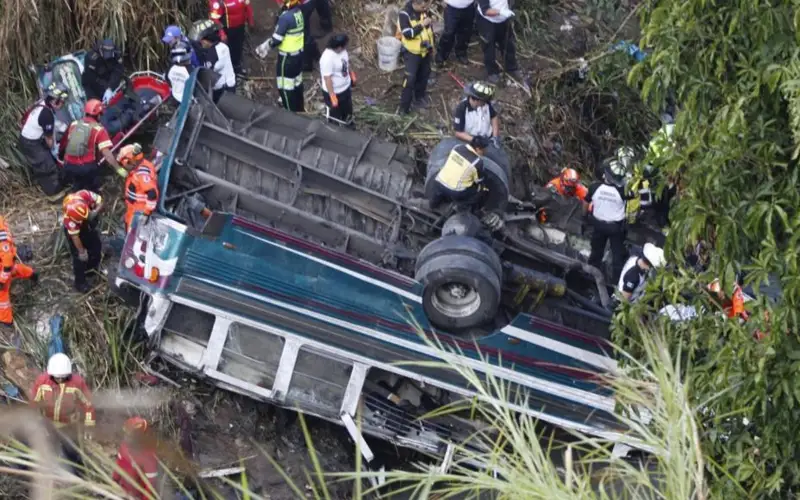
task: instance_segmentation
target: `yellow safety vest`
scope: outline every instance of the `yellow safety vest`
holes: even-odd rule
[[[301,51],[304,46],[304,21],[302,13],[298,7],[293,14],[295,23],[295,27],[288,30],[284,36],[284,38],[278,48],[280,52],[287,53],[293,53]],[[286,16],[287,13],[281,14]]]
[[[422,31],[412,39],[407,39],[402,33],[402,29],[400,25],[399,16],[408,15],[405,11],[401,11],[398,17],[397,25],[397,29],[400,35],[400,39],[405,49],[411,53],[426,56],[430,49],[423,47],[423,42],[426,42],[432,49],[434,37],[433,32],[430,26],[422,28]],[[418,20],[414,20],[409,17],[409,23],[411,28],[415,28],[417,25],[421,25],[422,21],[426,18],[426,13],[421,13]]]
[[[479,157],[470,146],[463,146],[467,151],[471,152],[475,159],[470,159],[461,154],[462,147],[456,146],[450,153],[445,164],[436,176],[436,181],[449,189],[456,191],[463,191],[473,186],[479,180],[479,174],[477,166],[481,161],[480,155]]]

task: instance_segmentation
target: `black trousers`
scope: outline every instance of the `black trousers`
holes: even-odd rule
[[[515,38],[511,21],[507,20],[501,23],[494,23],[479,15],[477,18],[477,26],[480,37],[484,55],[484,63],[486,70],[489,75],[495,75],[501,72],[496,60],[496,50],[498,49],[503,53],[504,59],[504,69],[508,72],[518,70],[516,55]]]
[[[613,271],[612,280],[616,281],[619,277],[626,258],[624,222],[603,222],[592,218],[591,221],[593,231],[590,242],[591,247],[591,251],[589,259],[589,264],[599,269],[603,270],[602,262],[607,242],[610,242],[612,257],[612,267]]]
[[[228,40],[227,44],[230,50],[232,64],[236,73],[240,75],[242,68],[241,64],[246,32],[245,24],[237,27],[229,28],[225,30]]]
[[[453,202],[462,207],[470,207],[478,201],[480,194],[478,184],[475,184],[461,191],[455,191],[445,186],[438,182],[435,182],[432,196],[429,201],[431,211],[437,208],[443,203],[448,201]]]
[[[90,221],[86,221],[81,228],[79,236],[80,240],[88,254],[88,259],[85,263],[78,258],[78,251],[65,228],[64,233],[67,238],[67,240],[72,261],[75,285],[80,286],[86,283],[87,273],[98,268],[101,260],[102,252],[102,244],[99,233],[94,224]]]
[[[96,192],[100,190],[101,185],[101,181],[99,173],[99,165],[95,162],[80,164],[65,163],[63,169],[64,184],[72,184],[73,191],[78,191],[84,189]]]
[[[438,61],[446,61],[454,47],[456,56],[466,56],[474,25],[475,8],[474,5],[461,9],[446,5],[444,13],[444,30],[439,40],[436,57]]]
[[[314,65],[321,56],[316,41],[311,34],[310,29],[310,20],[315,8],[318,4],[320,0],[312,0],[301,5],[301,11],[303,15],[304,25],[304,45],[303,52],[304,56],[303,65],[303,70],[308,72],[313,71]]]
[[[329,108],[331,117],[346,123],[350,123],[353,118],[353,108],[351,87],[349,87],[342,92],[336,94],[338,101],[338,105],[336,108],[332,107],[331,99],[328,92],[323,91],[323,95],[325,103]]]
[[[423,56],[405,51],[404,57],[405,63],[405,77],[401,97],[400,108],[401,112],[409,112],[411,107],[412,99],[419,100],[425,97],[428,81],[431,71],[431,56],[430,52]]]
[[[276,70],[278,81],[278,88],[281,100],[285,109],[295,112],[304,112],[304,86],[302,81],[302,77],[304,57],[302,51],[300,54],[292,55],[283,55],[279,54],[276,63]]]
[[[20,149],[25,157],[30,167],[30,172],[33,179],[41,188],[46,196],[52,196],[58,193],[62,188],[61,172],[56,162],[46,144],[43,140],[31,140],[20,137],[19,143]]]
[[[222,88],[216,89],[212,91],[212,98],[214,103],[217,103],[224,93],[227,92],[235,93],[235,86],[223,86]]]

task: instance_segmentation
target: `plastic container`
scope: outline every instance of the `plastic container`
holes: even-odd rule
[[[377,40],[378,60],[378,65],[381,70],[387,72],[391,72],[397,69],[398,65],[398,60],[400,52],[402,46],[401,42],[394,37],[384,36]]]

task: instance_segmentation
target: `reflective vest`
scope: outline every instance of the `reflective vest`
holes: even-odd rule
[[[482,161],[479,155],[477,155],[472,147],[468,145],[458,145],[450,153],[445,164],[436,176],[436,181],[451,190],[456,191],[463,191],[471,187],[479,181],[479,170],[482,166]]]
[[[101,196],[88,190],[82,190],[75,193],[68,194],[65,198],[62,205],[63,215],[63,223],[69,234],[79,234],[81,226],[87,219],[91,211],[96,209],[101,204],[102,200]]]
[[[405,36],[401,27],[400,20],[400,16],[406,16],[409,22],[410,28],[414,29],[416,26],[421,25],[425,18],[427,17],[425,13],[420,13],[418,19],[413,19],[406,10],[401,10],[398,17],[397,25],[397,29],[401,36],[400,38],[404,48],[410,53],[420,55],[424,57],[432,48],[434,41],[434,35],[431,26],[426,27],[422,27],[422,31],[417,35],[410,39]]]
[[[36,379],[32,392],[34,394],[33,405],[39,407],[47,418],[53,422],[57,428],[72,423],[78,423],[82,412],[84,415],[83,425],[90,426],[95,426],[95,411],[91,401],[91,395],[83,378],[79,375],[73,374],[64,382],[58,383],[45,372]]]
[[[150,162],[146,160],[142,160],[139,165],[130,172],[127,177],[125,187],[125,200],[127,207],[125,218],[125,225],[128,230],[133,217],[136,212],[142,212],[147,216],[156,208],[158,197],[158,187],[155,166]]]
[[[287,53],[289,54],[302,51],[304,46],[304,19],[300,8],[293,8],[279,15],[282,17],[287,16],[294,19],[289,24],[295,26],[288,28],[278,48],[280,53]]]

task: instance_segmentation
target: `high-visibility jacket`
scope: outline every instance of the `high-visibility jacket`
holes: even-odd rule
[[[112,477],[131,498],[144,500],[156,497],[159,466],[155,450],[148,446],[143,449],[138,450],[123,441],[119,449],[115,465],[125,474],[115,470]]]
[[[250,0],[209,0],[209,18],[218,22],[225,28],[235,28],[243,25],[247,23],[253,26],[254,22],[253,11]]]
[[[570,189],[566,186],[563,183],[560,176],[551,180],[545,187],[562,196],[569,197],[575,197],[584,202],[589,190],[582,184],[578,183],[574,189]]]
[[[97,161],[97,153],[104,150],[112,147],[112,142],[105,128],[92,117],[85,117],[72,123],[69,128],[66,135],[66,147],[64,161],[65,164],[83,165],[89,163],[93,163]]]
[[[404,8],[399,12],[397,24],[397,29],[401,36],[401,41],[404,47],[409,53],[426,56],[433,46],[434,40],[434,34],[431,26],[425,27],[422,23],[428,15],[425,13],[417,13],[413,8],[411,2],[408,2]]]
[[[125,226],[127,231],[136,212],[141,212],[148,216],[156,208],[159,193],[155,166],[149,160],[142,160],[137,166],[130,171],[127,177],[125,187],[125,200],[127,208],[125,216]]]
[[[10,299],[10,292],[11,284],[13,279],[21,278],[25,279],[29,278],[34,274],[34,270],[16,259],[16,248],[14,244],[12,235],[4,219],[0,216],[0,323],[9,324],[13,323],[13,311]]]
[[[82,226],[88,218],[89,214],[96,209],[102,202],[102,198],[100,195],[88,190],[83,190],[67,195],[64,199],[62,207],[63,215],[63,224],[69,235],[78,235]]]
[[[36,378],[32,392],[34,398],[31,404],[40,409],[44,415],[54,423],[57,428],[70,424],[82,422],[86,426],[91,427],[95,425],[95,410],[91,401],[91,394],[83,378],[77,374],[73,374],[65,381],[61,383],[57,382],[47,373],[43,373]]]
[[[474,150],[471,146],[463,144],[453,148],[448,157],[445,164],[438,173],[435,180],[445,187],[453,191],[463,191],[475,185],[479,180],[483,165],[482,159]]]
[[[296,6],[284,11],[279,15],[276,27],[270,45],[278,48],[280,55],[293,55],[298,54],[303,50],[304,44],[304,31],[305,23],[302,11]]]

